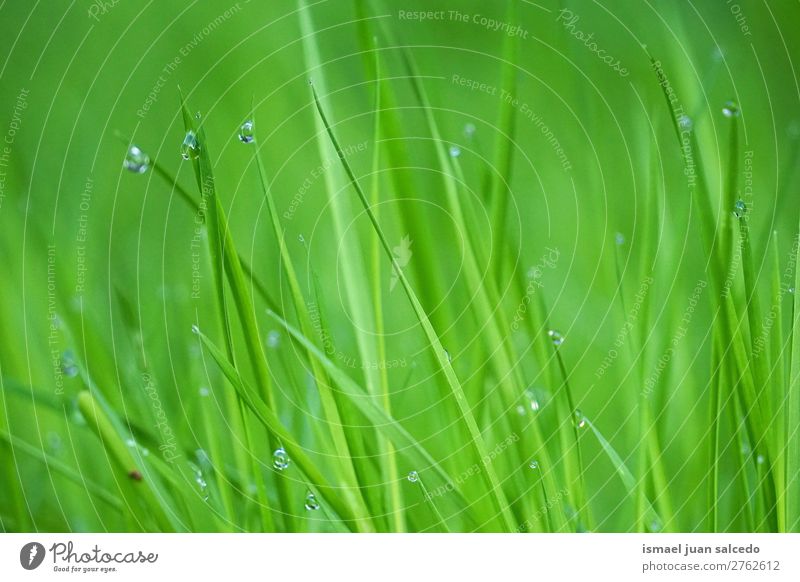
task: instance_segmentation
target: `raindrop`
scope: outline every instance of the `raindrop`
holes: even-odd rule
[[[740,116],[740,110],[737,104],[733,101],[727,101],[723,106],[722,111],[725,117],[732,118]]]
[[[539,465],[538,461],[534,460],[532,460],[529,465],[529,468],[533,470],[537,470],[539,469]]]
[[[470,139],[475,135],[476,131],[476,126],[472,123],[467,123],[464,127],[464,135],[469,139]]]
[[[267,346],[271,348],[277,348],[280,342],[280,333],[276,330],[272,330],[268,333],[267,340]]]
[[[452,362],[452,357],[450,353],[447,349],[444,349],[444,354],[448,362]]]
[[[450,156],[453,158],[458,158],[461,154],[461,149],[457,146],[454,145],[450,147],[449,152]]]
[[[656,518],[654,518],[649,525],[649,529],[651,533],[656,533],[662,530],[662,525],[660,521]]]
[[[195,324],[193,324],[191,329],[193,334],[198,335],[200,332],[199,327]]]
[[[615,241],[617,245],[623,245],[625,242],[625,238],[623,234],[618,232],[615,236]]]
[[[275,450],[273,454],[273,466],[277,471],[282,471],[288,468],[290,464],[290,459],[286,451],[282,447]]]
[[[574,416],[575,426],[580,429],[586,427],[586,418],[580,409],[575,409]]]
[[[184,160],[193,160],[199,157],[200,146],[195,133],[189,130],[186,135],[181,146],[181,155]]]
[[[788,288],[788,292],[791,294],[794,294],[795,292],[795,286],[794,288],[793,286]]]
[[[736,218],[742,218],[746,214],[747,210],[746,203],[742,200],[738,200],[734,206],[734,214]]]
[[[150,159],[140,148],[135,145],[131,145],[128,151],[125,159],[123,163],[123,168],[135,174],[143,174],[149,169]]]
[[[298,241],[303,244],[305,244],[305,239],[303,234],[299,234],[301,235],[298,235]]]
[[[757,464],[761,465],[765,462],[765,458],[764,455],[760,454],[758,454],[756,458],[756,460]]]
[[[254,121],[248,120],[241,126],[239,134],[239,139],[242,143],[249,144],[254,141]]]
[[[556,330],[552,329],[548,331],[548,335],[555,346],[559,346],[563,343],[564,339],[561,333]]]
[[[203,474],[201,470],[198,466],[193,463],[189,462],[189,466],[195,474],[195,481],[201,494],[204,494],[203,500],[208,500],[208,495],[206,494],[207,484],[204,478]]]
[[[209,394],[210,393],[208,388],[204,386],[202,387],[200,387],[199,392],[200,396],[203,397],[207,397]]]
[[[320,505],[315,496],[312,492],[308,492],[306,497],[304,506],[306,510],[311,511],[315,511],[320,509]]]
[[[136,442],[134,439],[130,438],[125,440],[126,444],[126,445],[131,448],[135,448],[136,446]]]
[[[681,130],[688,131],[692,131],[693,127],[693,121],[689,116],[685,115],[681,115],[678,119],[678,124]]]
[[[66,376],[70,378],[77,377],[79,370],[75,362],[73,353],[68,350],[63,353],[61,364],[62,373]]]
[[[409,482],[413,483],[417,483],[419,480],[419,476],[417,471],[412,471],[408,474],[407,478]]]
[[[517,414],[521,416],[525,414],[526,410],[524,406],[522,405],[518,405],[516,408],[516,410]]]

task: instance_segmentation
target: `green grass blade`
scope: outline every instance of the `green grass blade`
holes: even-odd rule
[[[500,514],[505,528],[512,532],[516,527],[508,505],[486,449],[484,441],[462,388],[453,370],[445,351],[422,306],[398,263],[361,187],[347,161],[326,117],[313,85],[312,92],[317,109],[342,164],[366,212],[404,290],[422,326],[438,364],[445,376],[461,413],[463,421],[469,430],[472,440],[472,444],[483,465],[486,484]]]

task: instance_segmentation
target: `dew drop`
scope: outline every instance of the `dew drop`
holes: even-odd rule
[[[193,160],[199,158],[200,145],[194,132],[194,131],[189,130],[186,135],[181,146],[181,155],[184,160]]]
[[[135,174],[143,174],[149,169],[150,159],[140,148],[135,145],[131,145],[128,150],[127,154],[123,163],[123,168]]]
[[[278,347],[280,342],[280,333],[276,330],[272,330],[268,333],[267,340],[267,346],[274,349]]]
[[[529,465],[529,468],[533,470],[537,470],[539,469],[539,465],[538,461],[534,460],[532,460]]]
[[[209,396],[209,390],[207,387],[203,386],[204,387],[200,387],[199,391],[199,395],[202,397],[206,397]]]
[[[136,446],[136,442],[134,439],[130,438],[125,440],[125,442],[127,446],[131,448],[135,448]]]
[[[273,466],[277,471],[282,471],[288,468],[290,464],[290,460],[289,456],[285,450],[282,447],[275,450],[273,454]]]
[[[465,136],[469,139],[470,139],[475,135],[476,131],[476,126],[472,123],[467,123],[464,127],[463,131]]]
[[[548,331],[548,335],[550,338],[554,346],[559,346],[563,343],[564,339],[561,333],[556,330],[552,329]]]
[[[742,218],[746,214],[747,210],[746,203],[742,200],[738,200],[734,206],[734,214],[736,218]]]
[[[417,471],[411,471],[410,473],[409,471],[407,478],[409,482],[413,483],[417,483],[419,480],[419,476]]]
[[[311,511],[315,511],[320,509],[320,505],[315,496],[312,492],[308,492],[306,497],[304,506],[306,510]]]
[[[790,287],[789,286],[788,291],[790,294],[794,294],[795,292],[795,287]]]
[[[580,429],[585,427],[587,422],[586,418],[580,409],[576,409],[574,413],[574,418],[575,426]]]
[[[649,529],[651,533],[656,533],[661,531],[662,530],[662,526],[661,522],[657,519],[653,519],[649,525]]]
[[[756,459],[757,464],[761,465],[764,464],[765,460],[765,459],[764,455],[760,454],[758,454],[756,458]]]
[[[737,104],[734,101],[730,100],[723,105],[722,111],[725,117],[731,118],[740,117],[740,110]]]
[[[61,363],[61,368],[62,372],[65,376],[69,378],[73,378],[77,376],[79,372],[79,368],[77,366],[75,362],[74,355],[69,349],[63,353]]]
[[[203,501],[208,501],[209,497],[208,490],[208,486],[203,473],[202,469],[193,463],[189,462],[190,468],[194,471],[195,475],[195,482],[198,488],[200,494]]]
[[[454,145],[450,147],[449,152],[449,153],[452,158],[456,158],[460,157],[461,153],[461,149],[457,146]]]
[[[305,239],[303,234],[299,234],[301,235],[298,235],[298,241],[303,244],[305,244]]]
[[[239,140],[243,143],[248,144],[253,143],[254,139],[254,122],[248,119],[241,127],[239,133]]]
[[[444,354],[446,358],[446,359],[449,363],[452,362],[452,357],[450,353],[447,349],[444,349]]]
[[[526,408],[522,405],[518,405],[516,408],[516,411],[518,415],[523,416],[526,412]]]
[[[687,115],[681,115],[678,119],[678,124],[681,130],[688,131],[692,131],[693,127],[693,122],[691,118]]]
[[[200,331],[199,327],[195,324],[193,324],[191,329],[193,334],[198,335],[199,335]]]
[[[623,234],[619,232],[615,234],[615,243],[618,245],[623,245],[625,242],[625,238]]]

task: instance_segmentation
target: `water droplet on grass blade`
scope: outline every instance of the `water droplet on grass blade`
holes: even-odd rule
[[[306,497],[304,506],[306,510],[311,511],[315,511],[320,509],[320,505],[313,493],[309,492]]]
[[[693,131],[693,120],[687,115],[681,115],[678,119],[678,124],[680,129],[684,131]]]
[[[534,460],[532,460],[529,465],[529,468],[533,470],[537,470],[539,469],[539,465],[538,461]]]
[[[580,429],[585,427],[587,422],[586,418],[580,409],[576,409],[574,413],[574,418],[575,426]]]
[[[411,471],[410,473],[409,471],[407,478],[409,482],[413,483],[417,483],[419,480],[419,476],[417,471]]]
[[[242,143],[249,144],[254,141],[254,122],[249,120],[241,126],[239,134],[239,139]]]
[[[449,148],[449,153],[452,158],[456,158],[460,156],[461,154],[461,149],[457,146],[454,145]]]
[[[288,468],[290,464],[290,459],[288,454],[283,448],[279,448],[274,451],[273,456],[273,466],[277,471],[282,471]]]
[[[123,168],[135,174],[143,174],[149,169],[150,159],[140,148],[135,145],[131,145],[128,151],[125,159],[123,163]]]
[[[554,346],[559,346],[563,343],[564,339],[561,333],[556,330],[552,329],[548,331],[548,335],[550,338]]]
[[[193,334],[198,335],[199,335],[200,331],[199,327],[197,325],[193,324],[191,329]]]
[[[450,353],[447,349],[444,349],[444,354],[447,361],[447,362],[451,363],[452,361],[452,357]]]
[[[618,245],[623,245],[625,242],[625,238],[623,234],[619,232],[615,234],[615,243]]]
[[[723,105],[722,111],[725,116],[729,118],[739,117],[740,113],[740,110],[737,104],[734,101],[730,100]]]
[[[268,333],[267,340],[267,346],[271,348],[277,348],[280,342],[280,333],[276,330],[272,330]]]
[[[526,412],[526,410],[524,406],[522,405],[518,405],[516,409],[517,414],[521,416],[525,414]]]
[[[734,214],[736,218],[742,218],[746,214],[747,210],[746,203],[742,200],[738,200],[734,206]]]
[[[469,139],[470,139],[475,135],[476,131],[476,126],[472,123],[467,123],[464,127],[464,135]]]
[[[209,394],[210,393],[208,388],[206,387],[200,387],[199,391],[199,395],[202,397],[207,397]]]
[[[186,135],[181,146],[181,155],[184,160],[193,160],[199,158],[200,146],[194,131],[189,130]]]
[[[74,355],[70,350],[66,350],[62,355],[61,368],[62,372],[66,377],[71,378],[75,377],[79,374],[79,369],[75,362]]]

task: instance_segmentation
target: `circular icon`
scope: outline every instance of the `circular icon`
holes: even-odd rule
[[[44,559],[46,552],[44,546],[37,542],[30,542],[23,546],[20,552],[20,562],[23,568],[27,570],[33,570],[40,566]]]

